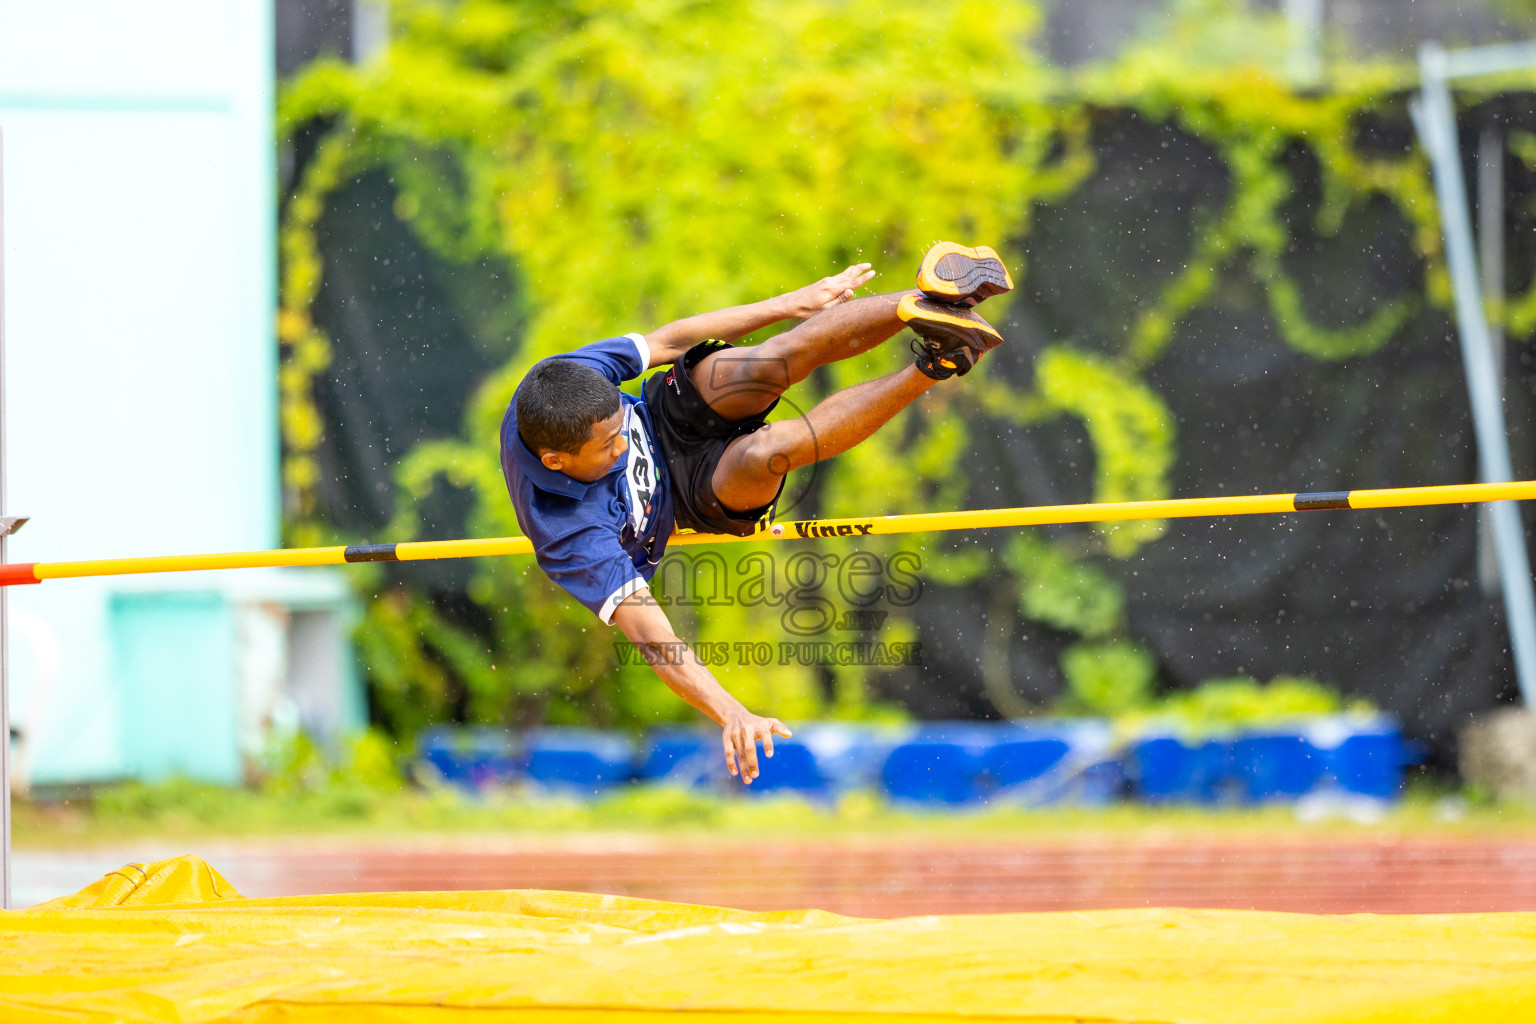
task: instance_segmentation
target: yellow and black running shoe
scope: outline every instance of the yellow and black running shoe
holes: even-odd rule
[[[936,243],[924,256],[917,275],[918,288],[935,301],[970,307],[989,297],[1013,290],[1013,282],[1005,266],[992,248],[984,246],[969,248],[948,241]]]
[[[910,294],[901,298],[897,312],[899,318],[916,332],[920,339],[918,367],[931,378],[940,379],[968,373],[981,354],[999,345],[1004,340],[999,332],[972,310]]]

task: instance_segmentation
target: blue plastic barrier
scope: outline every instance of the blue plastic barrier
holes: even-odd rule
[[[641,781],[694,788],[717,786],[727,778],[719,734],[690,729],[655,730],[647,735],[636,774]]]
[[[983,754],[982,769],[1000,790],[1006,790],[1037,781],[1065,762],[1072,749],[1066,740],[1058,736],[1042,736],[1006,740],[991,747]]]
[[[542,786],[552,789],[594,793],[629,781],[633,778],[634,749],[629,740],[621,735],[586,729],[544,729],[530,735],[526,743],[528,779]]]
[[[996,729],[974,723],[932,723],[920,727],[911,739],[897,745],[886,758],[881,774],[884,789],[892,799],[907,802],[959,805],[979,801],[983,795],[981,780],[983,758],[988,747],[995,743]]]
[[[1189,740],[1172,731],[1147,734],[1122,753],[1115,748],[1109,723],[1096,720],[1044,720],[1019,723],[937,722],[914,726],[879,726],[849,723],[811,723],[796,726],[793,740],[777,740],[774,759],[760,758],[760,777],[746,793],[798,792],[823,798],[852,789],[881,787],[894,801],[955,806],[992,801],[1035,805],[1064,802],[1098,805],[1123,797],[1128,789],[1146,803],[1287,802],[1332,791],[1383,802],[1400,794],[1403,768],[1417,759],[1396,722],[1383,716],[1338,715],[1298,721],[1294,727],[1244,731],[1216,739]],[[529,735],[521,745],[504,729],[435,727],[420,735],[420,757],[439,778],[470,790],[527,779],[546,788],[593,794],[633,779],[731,791],[717,731],[702,729],[662,729],[648,735],[638,762],[631,741],[623,735],[583,729],[548,729]]]
[[[1118,757],[1098,761],[1083,768],[1074,785],[1065,792],[1062,801],[1086,806],[1102,806],[1125,799],[1129,791],[1129,780],[1122,758]]]
[[[1333,773],[1340,787],[1349,792],[1385,800],[1397,798],[1401,793],[1403,768],[1415,762],[1416,758],[1406,747],[1400,734],[1363,734],[1348,738],[1334,751],[1331,760]]]
[[[638,780],[697,788],[720,788],[731,780],[726,769],[720,735],[689,730],[661,730],[647,737],[635,776]],[[748,791],[752,793],[795,791],[818,795],[828,795],[829,787],[815,752],[802,742],[775,737],[775,757],[766,759],[759,750],[759,775]]]
[[[882,767],[895,747],[912,737],[915,731],[913,727],[834,722],[815,722],[793,725],[794,740],[808,748],[815,760],[817,769],[829,790],[836,792],[880,788]]]
[[[1293,800],[1313,790],[1323,778],[1327,767],[1324,757],[1304,736],[1296,733],[1276,731],[1271,733],[1242,733],[1231,745],[1230,765],[1242,798],[1249,803],[1262,803],[1280,800]]]
[[[1134,744],[1127,759],[1127,769],[1137,797],[1151,803],[1217,803],[1228,794],[1230,744],[1219,740],[1187,743],[1176,736],[1159,735],[1145,738]]]
[[[1220,739],[1188,742],[1173,734],[1149,735],[1135,744],[1126,760],[1137,798],[1150,802],[1219,802],[1234,799],[1255,803],[1290,801],[1331,790],[1378,800],[1392,800],[1400,794],[1403,768],[1417,760],[1398,723],[1384,716],[1335,715],[1299,720],[1292,727],[1241,731]]]
[[[759,750],[759,775],[749,788],[749,792],[756,794],[784,792],[795,792],[822,797],[829,794],[827,784],[818,768],[816,759],[810,748],[796,741],[776,738],[774,758],[765,758]]]
[[[515,780],[522,774],[523,760],[517,753],[512,736],[504,730],[485,728],[472,729],[433,727],[422,732],[418,738],[419,755],[437,774],[442,780],[470,791],[477,791],[491,785],[504,785]]]
[[[1404,767],[1418,762],[1419,756],[1404,739],[1400,726],[1385,715],[1362,719],[1342,717],[1315,723],[1310,730],[1311,740],[1324,760],[1332,783],[1344,792],[1380,800],[1393,800],[1400,796]]]
[[[837,723],[814,723],[794,726],[794,739],[775,738],[775,758],[759,757],[760,775],[748,792],[798,791],[819,796],[878,784],[880,764],[900,737],[911,731]],[[648,733],[635,775],[638,780],[699,788],[720,788],[730,781],[725,768],[719,732],[688,729],[665,729]]]
[[[1103,805],[1121,796],[1126,776],[1113,747],[1111,730],[1106,723],[1086,720],[1016,724],[998,731],[997,741],[986,749],[980,762],[985,784],[992,788],[991,799],[1030,805],[1068,803]]]

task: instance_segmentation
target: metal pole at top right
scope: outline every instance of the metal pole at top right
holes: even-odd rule
[[[1536,66],[1536,48],[1529,45],[1492,47],[1449,53],[1433,42],[1421,48],[1421,94],[1412,110],[1415,123],[1431,162],[1453,292],[1456,320],[1473,419],[1480,478],[1487,482],[1514,480],[1500,381],[1500,368],[1496,365],[1476,255],[1450,85],[1451,78]],[[1519,510],[1510,502],[1488,504],[1516,676],[1526,706],[1536,708],[1536,598]]]

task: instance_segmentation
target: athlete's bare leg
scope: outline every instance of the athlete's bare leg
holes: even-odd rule
[[[737,512],[760,508],[776,498],[784,476],[792,470],[834,456],[859,444],[938,382],[909,365],[898,372],[839,391],[812,408],[804,417],[773,422],[728,444],[711,479],[715,493],[724,507]],[[818,314],[809,324],[826,314]]]
[[[794,328],[757,345],[722,350],[709,354],[689,371],[689,377],[710,408],[726,419],[743,419],[764,412],[790,386],[804,379],[818,366],[863,353],[897,334],[904,326],[897,316],[897,306],[904,292],[853,300],[819,312]]]

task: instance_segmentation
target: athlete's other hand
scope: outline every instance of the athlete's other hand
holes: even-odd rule
[[[774,755],[773,735],[791,738],[792,732],[779,720],[755,715],[744,710],[728,717],[723,726],[722,741],[727,768],[732,776],[739,776],[747,786],[759,775],[757,743],[761,741],[766,758]]]
[[[875,275],[871,264],[861,263],[849,267],[840,273],[821,280],[783,296],[787,309],[786,318],[809,318],[818,312],[854,298],[856,290],[869,282]]]

